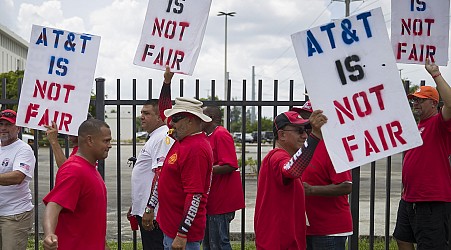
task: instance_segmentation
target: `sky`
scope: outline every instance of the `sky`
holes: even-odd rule
[[[279,80],[279,100],[288,100],[288,88],[290,80],[294,80],[295,100],[304,100],[304,83],[296,58],[290,36],[291,34],[327,23],[335,19],[343,18],[345,14],[345,3],[340,1],[320,0],[213,0],[202,46],[193,76],[175,76],[174,81],[183,78],[185,82],[184,96],[194,96],[195,79],[200,79],[200,97],[208,97],[212,79],[217,81],[216,94],[222,99],[224,91],[224,16],[218,17],[218,12],[237,12],[236,16],[228,19],[227,66],[232,82],[232,97],[241,100],[243,78],[247,81],[247,99],[251,99],[252,66],[255,66],[256,80],[263,80],[263,100],[273,100],[273,80]],[[87,33],[101,36],[101,42],[95,77],[102,77],[106,79],[106,93],[109,99],[115,99],[119,93],[122,99],[131,99],[131,87],[132,79],[137,79],[138,88],[137,99],[147,99],[147,79],[152,78],[154,82],[153,98],[157,98],[164,72],[134,65],[133,60],[140,37],[148,0],[27,0],[0,0],[0,23],[29,42],[32,24],[62,29],[80,33]],[[368,0],[351,2],[351,15],[376,8],[381,7],[390,34],[391,17],[390,0]],[[423,78],[429,85],[433,82],[422,65],[397,64],[401,77],[418,85]],[[451,79],[450,67],[440,67],[445,79]],[[116,90],[116,79],[121,79],[122,85],[121,90]],[[178,96],[178,85],[173,90],[173,97]]]

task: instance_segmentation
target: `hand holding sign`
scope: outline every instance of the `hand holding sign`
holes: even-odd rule
[[[164,77],[164,83],[167,84],[171,84],[171,83],[174,73],[170,71],[170,67],[168,66],[167,65],[165,70]]]
[[[314,111],[313,111],[309,119],[311,127],[312,127],[312,134],[316,136],[317,138],[322,139],[321,127],[326,123],[327,123],[327,117],[324,115],[322,110],[316,110]]]

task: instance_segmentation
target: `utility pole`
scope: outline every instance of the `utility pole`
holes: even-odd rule
[[[255,66],[252,66],[252,101],[254,101],[256,100],[255,81]],[[251,121],[253,124],[256,120],[255,106],[252,106],[251,109]]]
[[[351,2],[360,1],[364,1],[362,0],[333,0],[331,1],[340,2],[344,2],[345,4],[345,17],[348,17],[350,14],[350,4]]]
[[[225,18],[225,38],[224,36],[225,41],[224,64],[224,100],[226,100],[227,102],[228,84],[229,76],[229,72],[227,72],[227,19],[229,16],[232,17],[237,13],[235,12],[220,12],[216,15],[219,16],[224,16]],[[228,120],[227,113],[227,108],[225,108],[224,111],[224,125],[226,128],[227,124],[227,118]]]
[[[350,14],[350,4],[351,0],[345,0],[345,7],[346,5],[345,15],[347,18]]]

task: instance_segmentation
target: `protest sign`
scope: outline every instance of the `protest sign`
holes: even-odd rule
[[[378,159],[421,145],[422,141],[408,103],[405,91],[397,70],[381,9],[379,8],[317,27],[293,34],[292,39],[307,90],[314,109],[321,109],[328,118],[328,122],[323,126],[322,131],[327,149],[335,168],[337,172],[342,172]]]
[[[391,0],[391,37],[392,45],[397,63],[416,64],[424,65],[426,58],[430,58],[431,62],[442,66],[446,66],[448,61],[449,33],[449,15],[450,1],[424,0]]]
[[[100,37],[86,34],[80,34],[64,30],[33,25],[31,35],[23,84],[21,91],[18,109],[17,125],[45,131],[44,125],[51,125],[51,121],[55,121],[58,127],[59,132],[64,134],[77,135],[80,124],[86,120],[93,82],[100,42]]]
[[[167,64],[170,67],[172,72],[190,75],[192,75],[202,44],[211,4],[211,0],[182,1],[178,0],[169,0],[165,1],[157,0],[149,0],[149,2],[141,37],[134,59],[134,64],[164,71]]]

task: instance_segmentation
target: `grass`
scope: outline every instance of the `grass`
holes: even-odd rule
[[[359,242],[359,250],[369,250],[369,238],[362,238]],[[385,242],[381,239],[375,239],[374,246],[374,250],[385,250]],[[133,246],[132,242],[122,242],[122,250],[132,250]],[[245,250],[255,250],[255,243],[252,241],[245,243]],[[232,242],[232,250],[241,250],[241,242]],[[117,243],[113,241],[109,241],[108,244],[111,250],[117,250],[118,248]],[[390,240],[389,250],[394,250],[398,249],[394,240]],[[27,250],[34,250],[34,242],[31,238],[28,245]],[[42,242],[40,242],[39,250],[43,250]],[[139,242],[137,249],[142,249],[141,245]]]

